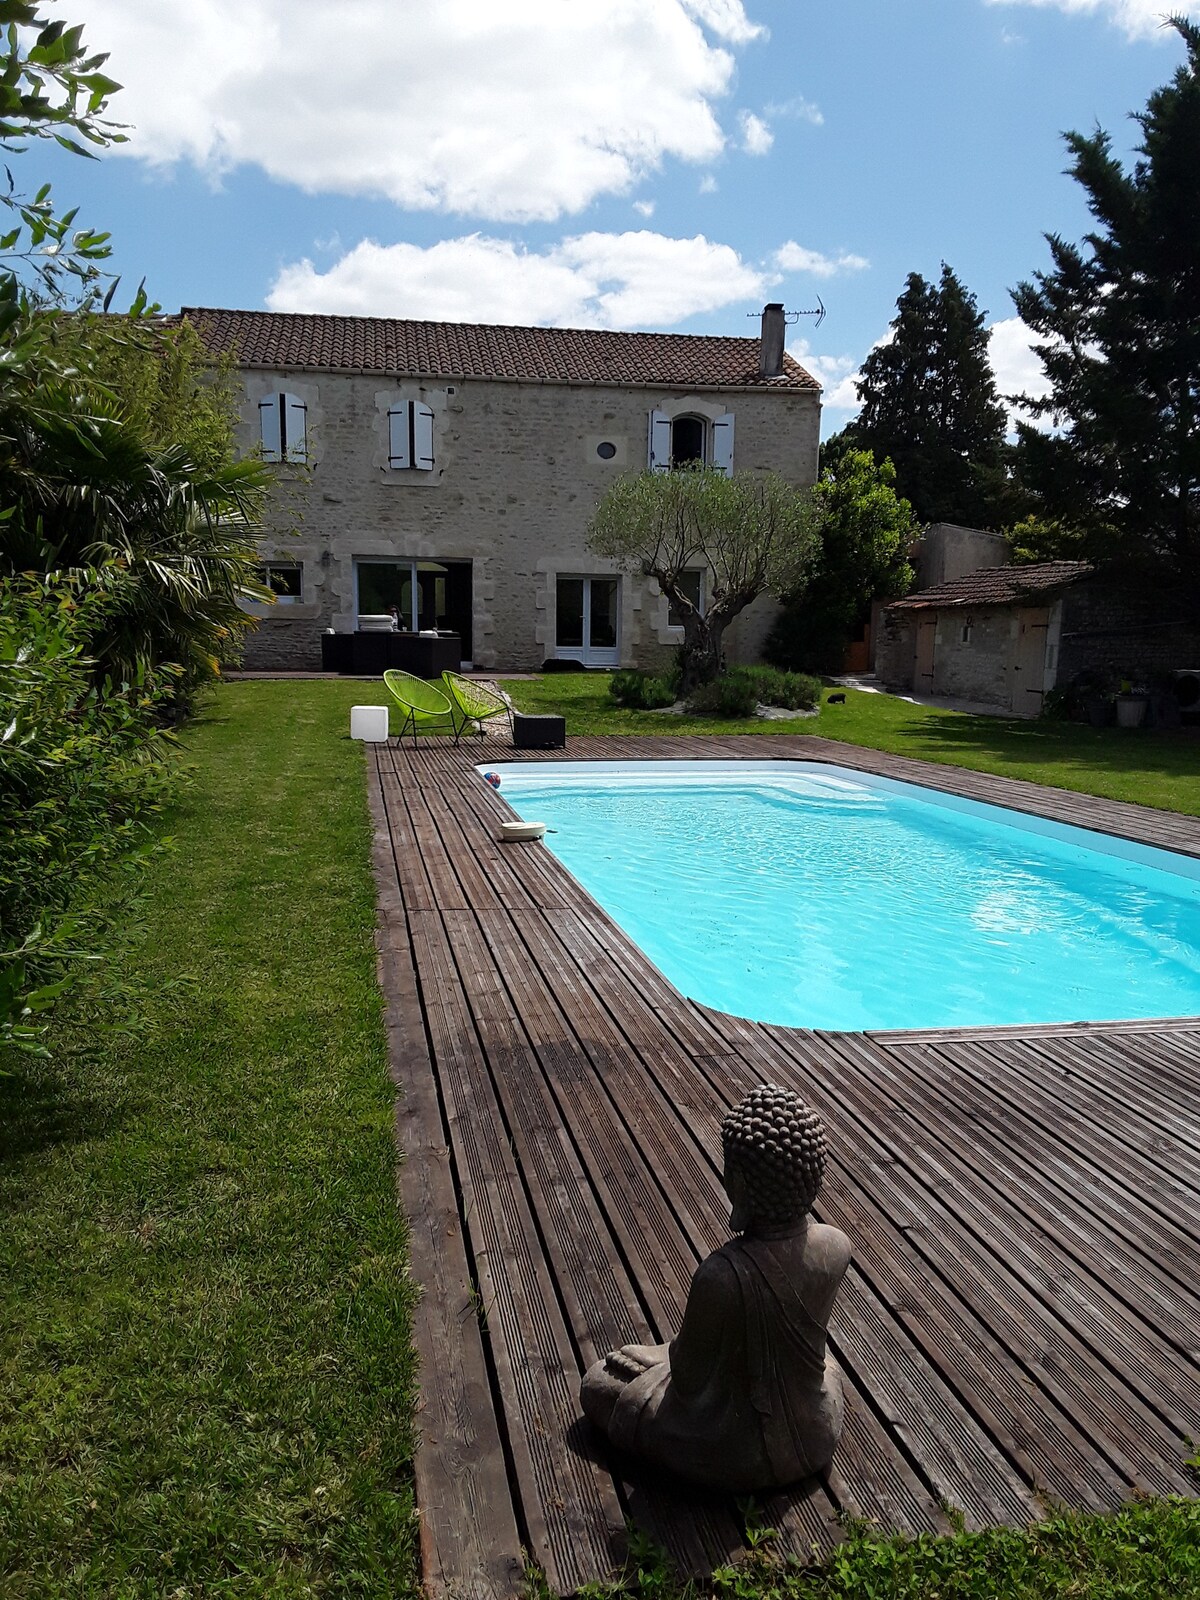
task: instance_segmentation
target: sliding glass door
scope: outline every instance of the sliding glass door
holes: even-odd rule
[[[356,609],[359,614],[394,614],[397,627],[403,631],[441,630],[460,634],[463,659],[472,658],[472,565],[470,561],[395,560],[365,557],[355,560]]]

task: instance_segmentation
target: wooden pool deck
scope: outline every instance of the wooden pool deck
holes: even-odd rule
[[[829,1549],[848,1514],[903,1532],[1028,1522],[1053,1506],[1111,1508],[1135,1493],[1195,1493],[1185,1462],[1200,1437],[1200,1021],[871,1034],[826,1034],[751,1024],[684,1000],[541,845],[500,846],[494,833],[509,808],[474,773],[475,762],[522,759],[492,740],[460,749],[430,738],[418,749],[367,745],[379,908],[379,950],[398,1103],[401,1191],[411,1228],[423,1390],[416,1473],[425,1578],[432,1595],[484,1600],[517,1592],[525,1551],[563,1594],[618,1567],[632,1520],[689,1569],[702,1572],[743,1547],[743,1511],[609,1458],[579,1416],[578,1374],[597,1355],[622,1342],[668,1338],[678,1327],[694,1263],[727,1237],[717,1126],[726,1108],[762,1079],[796,1088],[826,1119],[832,1154],[817,1214],[851,1236],[855,1261],[835,1311],[830,1339],[845,1376],[848,1426],[831,1471],[799,1492],[771,1497],[752,1514],[803,1559]],[[735,758],[826,760],[1200,854],[1200,821],[803,737],[574,739],[559,759]],[[903,982],[903,951],[881,952]]]

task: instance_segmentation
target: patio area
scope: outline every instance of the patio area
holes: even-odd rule
[[[1200,1021],[902,1034],[823,1034],[751,1024],[681,998],[541,845],[501,846],[494,835],[508,808],[473,772],[497,747],[423,739],[418,747],[368,746],[382,977],[398,1106],[400,1177],[421,1301],[415,1330],[423,1368],[417,1479],[426,1583],[434,1594],[479,1597],[514,1594],[526,1551],[563,1594],[620,1566],[630,1520],[662,1544],[685,1570],[702,1572],[743,1548],[746,1510],[610,1460],[579,1414],[580,1371],[613,1345],[669,1337],[678,1328],[694,1264],[727,1237],[718,1127],[723,1112],[760,1080],[794,1087],[819,1110],[829,1129],[831,1160],[817,1214],[850,1234],[856,1257],[833,1318],[831,1343],[846,1380],[847,1428],[832,1469],[820,1480],[754,1508],[753,1521],[778,1529],[780,1548],[809,1560],[830,1548],[848,1515],[909,1533],[1032,1521],[1055,1505],[1110,1508],[1136,1493],[1194,1493],[1185,1461],[1200,1433],[1200,1299],[1195,1268],[1200,1193]],[[805,737],[573,739],[559,760],[734,758],[833,761],[1200,855],[1200,821]]]

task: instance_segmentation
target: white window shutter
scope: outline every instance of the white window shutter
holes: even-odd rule
[[[712,425],[712,465],[728,476],[733,476],[734,426],[734,413],[728,412],[716,419]]]
[[[294,395],[286,394],[281,397],[283,402],[284,422],[285,457],[288,462],[301,463],[307,461],[306,422],[306,414],[307,408],[304,402]]]
[[[671,458],[671,423],[669,418],[663,411],[655,409],[649,415],[648,446],[648,466],[650,471],[663,472],[670,470]]]
[[[434,466],[433,432],[434,416],[431,408],[421,402],[414,402],[412,407],[413,417],[412,440],[412,463],[414,467],[423,470],[432,470]]]
[[[281,460],[281,395],[273,394],[259,402],[260,429],[263,456],[266,461],[277,462]]]
[[[412,466],[412,449],[410,432],[411,402],[406,401],[390,408],[388,413],[389,429],[389,467],[393,469],[406,469]]]

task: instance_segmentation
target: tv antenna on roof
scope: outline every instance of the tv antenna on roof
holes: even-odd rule
[[[826,308],[818,294],[816,307],[812,309],[784,312],[784,320],[786,324],[793,325],[801,318],[810,316],[815,318],[814,328],[820,326],[826,315]],[[747,313],[748,317],[755,318],[759,313]]]

